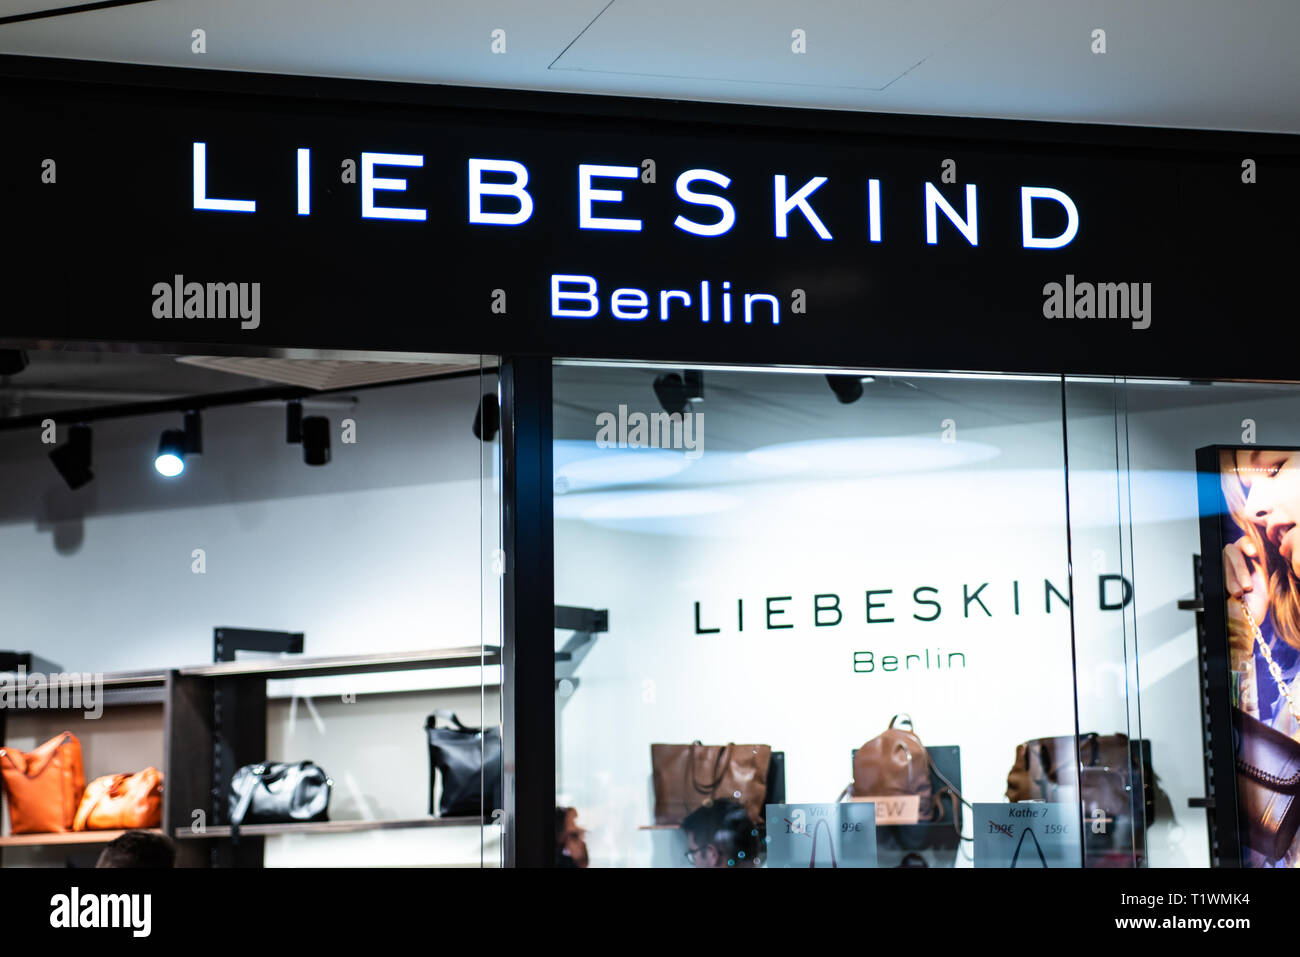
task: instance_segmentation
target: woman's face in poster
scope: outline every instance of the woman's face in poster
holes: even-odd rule
[[[1262,535],[1269,540],[1288,564],[1293,575],[1300,579],[1300,529],[1297,524],[1300,519],[1300,453],[1261,450],[1237,453],[1238,476],[1246,493],[1246,514],[1259,528]]]

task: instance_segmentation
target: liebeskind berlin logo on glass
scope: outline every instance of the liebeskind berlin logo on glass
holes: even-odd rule
[[[1152,319],[1152,282],[1076,282],[1074,274],[1067,274],[1064,283],[1050,282],[1043,286],[1043,317],[1051,319],[1111,319],[1130,320],[1133,330],[1144,330],[1150,327]]]

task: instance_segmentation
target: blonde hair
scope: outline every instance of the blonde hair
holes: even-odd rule
[[[1289,563],[1282,557],[1277,548],[1262,532],[1259,526],[1249,515],[1246,502],[1247,492],[1240,478],[1235,451],[1220,451],[1220,473],[1221,483],[1229,514],[1242,533],[1254,546],[1263,563],[1263,572],[1268,588],[1268,612],[1272,617],[1274,632],[1293,648],[1300,649],[1300,585]]]

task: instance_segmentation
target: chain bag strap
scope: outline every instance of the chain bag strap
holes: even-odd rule
[[[1267,665],[1269,673],[1276,684],[1280,693],[1284,696],[1288,704],[1288,711],[1300,726],[1300,707],[1297,703],[1293,693],[1284,680],[1280,666],[1275,662],[1258,626],[1250,612],[1244,597],[1238,599],[1242,609],[1245,619],[1251,630],[1254,642],[1258,645]]]
[[[1245,844],[1268,860],[1275,861],[1285,857],[1295,842],[1300,823],[1300,742],[1237,707],[1233,707],[1232,714],[1239,809],[1239,818],[1247,827]],[[1300,723],[1300,711],[1244,599],[1238,599],[1253,639],[1253,644],[1258,646],[1281,695],[1286,699],[1290,715]]]

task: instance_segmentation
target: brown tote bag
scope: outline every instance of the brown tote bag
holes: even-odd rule
[[[10,747],[0,748],[0,767],[8,797],[11,834],[72,831],[77,810],[85,785],[80,742],[75,735],[65,731],[28,753]]]
[[[76,831],[156,828],[161,824],[163,776],[156,768],[149,767],[135,774],[122,773],[95,778],[86,788],[73,824]]]
[[[736,744],[730,743],[724,746],[704,745],[698,740],[688,745],[651,744],[651,754],[655,799],[654,817],[656,825],[678,825],[691,812],[716,800],[729,799],[743,805],[752,822],[759,823],[763,818],[771,749],[769,745]]]

